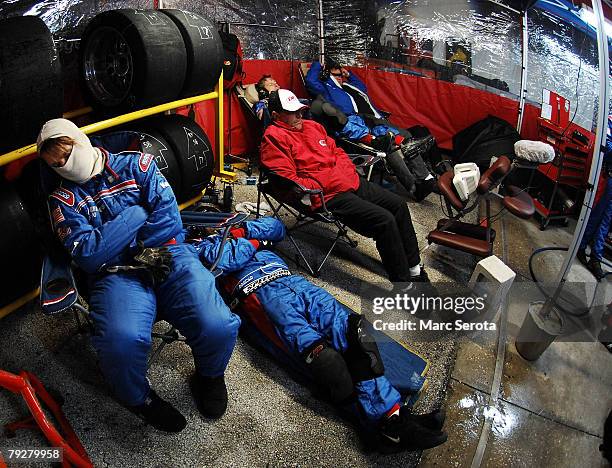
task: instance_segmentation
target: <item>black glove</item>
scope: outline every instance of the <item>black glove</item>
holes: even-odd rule
[[[272,241],[265,239],[263,240],[259,240],[259,246],[257,250],[272,250],[274,246],[274,244]]]
[[[373,139],[371,143],[371,147],[379,151],[385,152],[385,153],[393,151],[395,146],[394,141],[394,136],[390,131],[385,134],[377,137]]]
[[[172,255],[167,247],[144,247],[144,242],[140,241],[138,243],[138,248],[133,258],[136,263],[145,267],[150,274],[155,285],[156,284],[160,284],[167,278],[172,269]]]

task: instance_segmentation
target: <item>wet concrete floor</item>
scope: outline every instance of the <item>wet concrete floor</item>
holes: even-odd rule
[[[612,356],[591,336],[580,336],[581,342],[556,340],[535,362],[525,361],[516,350],[515,341],[526,314],[529,299],[514,297],[506,313],[508,322],[504,364],[497,404],[489,406],[497,352],[497,338],[489,335],[475,340],[464,340],[459,343],[456,362],[449,385],[446,403],[449,440],[445,445],[425,452],[419,466],[457,467],[472,466],[479,443],[487,443],[479,466],[494,467],[601,467],[608,466],[598,449],[602,441],[603,423],[612,406]],[[517,274],[517,281],[531,280],[528,267],[528,259],[534,249],[546,246],[569,246],[575,225],[572,221],[568,227],[550,226],[543,232],[535,220],[524,221],[508,216],[504,220],[507,245],[507,263]],[[563,260],[563,253],[547,252],[534,259],[534,270],[540,280],[553,282]],[[576,262],[567,278],[587,290],[586,295],[594,293],[595,280],[585,268]],[[480,442],[482,429],[486,420],[490,422],[489,434]],[[501,257],[503,240],[498,236],[494,252]],[[606,303],[610,303],[611,283],[605,283]],[[500,229],[499,221],[495,226]]]

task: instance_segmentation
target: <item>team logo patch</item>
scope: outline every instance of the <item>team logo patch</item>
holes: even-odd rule
[[[61,188],[57,188],[50,196],[64,203],[69,206],[74,206],[75,200],[74,194],[68,190]]]
[[[62,241],[63,242],[71,233],[71,228],[69,227],[61,227],[57,229],[57,235],[61,242]]]
[[[153,161],[154,158],[155,157],[149,154],[142,154],[139,159],[138,165],[142,172],[147,172],[152,161]]]
[[[54,226],[56,226],[61,222],[65,221],[65,219],[62,212],[60,207],[58,206],[52,210],[52,217]]]

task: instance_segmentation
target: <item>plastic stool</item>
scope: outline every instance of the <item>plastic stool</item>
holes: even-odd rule
[[[468,286],[477,296],[485,297],[487,310],[495,313],[499,308],[503,300],[507,295],[517,274],[496,256],[492,255],[478,262],[471,276]]]

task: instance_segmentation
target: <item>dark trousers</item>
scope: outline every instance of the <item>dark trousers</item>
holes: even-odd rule
[[[360,184],[357,190],[353,192],[347,192],[337,195],[327,202],[327,208],[351,229],[360,234],[374,239],[383,264],[391,281],[409,281],[409,267],[417,265],[420,261],[417,239],[407,205],[403,199],[383,188],[360,177]]]

